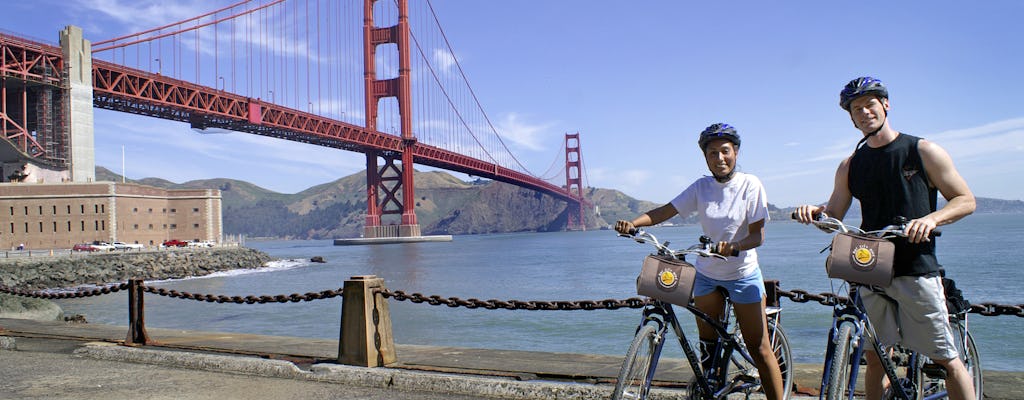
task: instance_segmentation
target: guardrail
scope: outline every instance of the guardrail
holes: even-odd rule
[[[62,299],[98,296],[127,290],[129,299],[129,328],[124,345],[146,345],[159,344],[149,338],[145,328],[144,294],[149,293],[172,298],[217,303],[254,304],[300,302],[342,297],[342,316],[339,348],[337,359],[339,363],[369,367],[385,366],[397,362],[387,299],[455,308],[549,311],[594,310],[613,310],[623,308],[641,308],[649,304],[649,299],[636,297],[621,299],[558,301],[485,300],[465,299],[388,290],[382,278],[372,275],[361,275],[345,280],[343,288],[298,294],[264,296],[229,296],[183,292],[150,286],[140,279],[132,279],[127,282],[73,292],[52,293],[17,289],[0,285],[0,292],[20,296],[48,299]],[[765,280],[768,302],[777,306],[783,297],[798,303],[816,302],[830,307],[847,299],[832,293],[813,294],[800,289],[782,290],[778,280]],[[1007,305],[987,303],[971,304],[968,312],[988,316],[1011,316],[1024,317],[1024,304]]]

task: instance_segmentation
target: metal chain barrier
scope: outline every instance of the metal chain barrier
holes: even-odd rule
[[[460,307],[472,309],[480,308],[492,310],[500,309],[509,310],[560,311],[583,310],[614,310],[622,308],[642,308],[650,304],[649,299],[636,297],[621,299],[559,301],[542,301],[462,299],[458,297],[429,296],[418,293],[408,294],[402,290],[394,291],[384,289],[379,292],[382,296],[399,301],[409,301],[413,303],[425,303],[436,306],[443,305],[453,308]],[[216,303],[255,304],[299,302],[333,298],[343,295],[343,288],[302,294],[250,296],[231,296],[183,292],[143,285],[143,291],[167,297]],[[47,299],[69,299],[104,295],[128,289],[128,283],[121,283],[92,289],[83,289],[73,292],[52,292],[24,290],[0,285],[0,292],[20,296]],[[832,293],[823,293],[815,294],[799,289],[788,291],[779,289],[778,295],[797,303],[816,302],[825,306],[834,306],[845,302],[849,299]],[[1024,318],[1024,304],[1008,305],[987,302],[978,304],[972,304],[968,312],[988,316],[1014,316]]]
[[[200,301],[221,303],[250,304],[280,303],[310,301],[331,298],[341,296],[343,292],[342,288],[334,290],[326,290],[319,292],[309,292],[301,295],[296,293],[288,295],[281,294],[272,296],[265,295],[261,296],[232,296],[205,294],[198,294],[187,292],[182,292],[149,286],[143,285],[143,291],[162,296]]]
[[[482,300],[472,298],[464,300],[457,297],[426,296],[419,293],[407,294],[403,291],[392,291],[384,289],[379,293],[386,298],[392,298],[398,301],[410,301],[414,303],[426,303],[432,305],[444,305],[449,307],[482,308],[486,309],[525,310],[597,310],[602,309],[613,310],[623,308],[642,308],[649,304],[649,299],[635,297],[620,300],[612,299],[599,300],[555,301],[531,301],[509,300],[505,301],[496,299]]]
[[[24,290],[0,285],[0,293],[5,293],[18,296],[46,299],[64,299],[97,296],[113,293],[124,290],[128,287],[127,283],[121,283],[107,286],[89,289],[83,289],[73,292],[52,292]]]

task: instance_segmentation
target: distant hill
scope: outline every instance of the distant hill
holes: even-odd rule
[[[976,197],[976,214],[987,214],[1024,213],[1024,201],[1018,200],[1006,200],[980,197]],[[779,210],[777,214],[772,214],[772,220],[790,220],[790,214],[795,211],[795,207],[788,207]],[[849,211],[846,216],[859,218],[861,214],[859,201],[854,200]],[[944,206],[946,202],[940,195],[938,201],[938,208]]]
[[[180,184],[157,178],[147,178],[130,182],[171,189],[220,189],[222,194],[223,221],[225,234],[244,234],[249,236],[303,239],[324,239],[359,236],[362,232],[366,208],[366,185],[365,172],[359,172],[331,182],[315,186],[294,194],[282,194],[242,181],[223,178],[190,181]],[[460,234],[564,230],[568,219],[566,204],[550,196],[499,182],[484,180],[465,182],[445,172],[414,172],[417,218],[423,234]],[[662,204],[635,199],[615,189],[587,188],[585,196],[594,206],[584,210],[587,229],[605,228],[617,220],[629,220]],[[978,212],[1024,213],[1024,201],[978,198]],[[769,204],[772,221],[787,221],[794,207],[782,208]],[[96,167],[97,181],[121,181],[121,176],[103,167]],[[696,224],[695,216],[677,217],[667,221],[676,224]],[[859,209],[856,203],[847,215],[859,215]]]

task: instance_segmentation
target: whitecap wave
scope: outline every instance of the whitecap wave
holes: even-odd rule
[[[313,263],[308,259],[286,259],[267,262],[263,267],[251,269],[239,269],[215,272],[207,275],[159,280],[147,281],[147,283],[164,283],[200,279],[224,277],[232,277],[244,275],[266,273],[282,271],[304,267],[311,265]]]
[[[191,280],[224,277],[232,277],[244,275],[277,272],[310,266],[313,263],[308,259],[284,259],[266,262],[263,267],[250,269],[239,269],[215,272],[207,275],[157,280],[147,280],[145,284],[152,284],[167,283]],[[49,294],[72,293],[96,289],[115,285],[118,283],[113,283],[106,285],[86,284],[67,288],[53,289],[44,289],[39,292]]]

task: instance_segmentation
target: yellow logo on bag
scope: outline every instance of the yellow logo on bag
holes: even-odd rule
[[[860,245],[854,249],[852,253],[854,262],[862,267],[866,267],[872,264],[875,260],[875,254],[873,250],[864,245]]]
[[[670,288],[674,286],[677,282],[677,275],[673,271],[665,269],[659,272],[658,278],[658,282],[662,287],[666,288]]]

